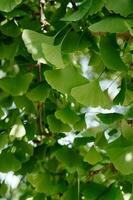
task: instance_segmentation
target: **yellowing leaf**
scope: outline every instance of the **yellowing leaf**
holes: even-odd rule
[[[109,98],[107,97],[101,89],[97,80],[95,80],[91,81],[91,82],[84,85],[79,86],[72,89],[71,92],[72,97],[73,97],[81,104],[85,106],[90,106],[95,107],[100,106],[104,107],[108,107],[110,104]]]

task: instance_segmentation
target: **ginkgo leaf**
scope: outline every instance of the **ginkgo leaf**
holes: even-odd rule
[[[33,78],[33,74],[31,73],[25,73],[27,74],[22,75],[24,74],[19,74],[14,77],[5,77],[1,79],[0,80],[0,88],[4,90],[6,92],[12,95],[13,96],[17,96],[22,95],[26,93],[31,82]]]
[[[123,174],[125,175],[132,174],[133,172],[133,146],[131,142],[129,140],[129,142],[123,139],[124,138],[120,138],[115,141],[111,143],[107,146],[107,153],[112,163],[114,164],[115,168]]]
[[[111,10],[116,13],[126,17],[127,16],[133,13],[133,1],[131,0],[116,0],[118,1],[112,0],[107,0],[106,5],[106,7],[110,10]]]
[[[4,151],[4,153],[3,151],[0,155],[0,172],[4,172],[15,171],[19,170],[21,167],[21,163],[12,153]]]
[[[56,46],[45,43],[42,44],[42,49],[44,56],[48,62],[55,66],[57,68],[63,68],[65,67],[62,56],[61,51],[61,45],[56,45]]]
[[[111,40],[107,37],[104,37],[101,39],[100,48],[101,55],[103,62],[107,68],[118,71],[125,71],[127,70],[127,66],[125,64],[122,60],[120,56],[120,54],[113,45]]]
[[[49,95],[50,91],[49,87],[43,84],[40,85],[34,88],[27,92],[26,96],[32,101],[37,101],[44,102],[47,98]]]
[[[72,97],[73,97],[81,104],[85,106],[90,106],[95,107],[100,106],[104,107],[108,107],[110,104],[109,98],[107,97],[101,89],[97,80],[94,80],[89,83],[76,87],[71,90],[71,93]]]
[[[92,3],[90,8],[88,12],[89,15],[93,15],[100,11],[104,6],[106,0],[92,0]]]
[[[73,13],[69,15],[64,16],[62,19],[64,21],[71,21],[69,22],[73,21],[77,21],[81,19],[86,15],[89,10],[92,3],[92,0],[88,1],[89,0],[85,0],[80,6],[78,10]]]
[[[9,12],[12,10],[18,5],[23,1],[21,0],[5,0],[7,1],[3,0],[0,0],[0,11]]]
[[[63,93],[70,93],[70,92],[72,88],[85,83],[88,81],[78,73],[77,69],[76,69],[73,67],[65,67],[67,68],[56,70],[51,70],[47,71],[43,74],[45,74],[46,81],[51,85],[51,87]]]
[[[93,165],[101,161],[102,159],[102,157],[98,151],[93,147],[91,147],[88,152],[85,153],[84,160],[85,161],[91,164],[92,165]]]
[[[75,124],[79,119],[78,115],[68,107],[66,107],[62,109],[56,111],[55,114],[56,118],[60,120],[64,123],[69,124]]]
[[[71,127],[68,127],[70,126],[61,122],[63,121],[61,121],[55,117],[55,116],[51,114],[52,115],[48,115],[47,118],[49,129],[54,133],[68,132],[71,131]]]
[[[124,200],[122,193],[120,189],[121,188],[118,188],[113,185],[111,185],[108,189],[104,190],[106,191],[102,193],[99,199],[100,200],[106,200],[106,199],[110,200],[114,199],[115,200]]]
[[[26,133],[25,127],[24,126],[21,121],[22,120],[17,120],[17,123],[13,125],[12,129],[11,130],[9,135],[11,136],[9,137],[16,138],[22,138]]]
[[[33,59],[42,63],[46,63],[44,57],[44,55],[42,51],[42,43],[51,44],[53,44],[54,38],[52,37],[47,36],[43,34],[30,30],[25,29],[22,34],[22,38],[27,49],[30,54],[32,54]]]
[[[126,21],[129,25],[130,26],[132,27],[133,25],[133,20],[129,19],[126,19],[128,20],[121,18],[123,17],[109,17],[102,19],[102,20],[95,23],[90,26],[89,27],[90,30],[94,32],[108,32],[113,33],[120,32],[124,32],[128,31],[128,29],[126,25],[125,24]],[[117,26],[114,26],[114,24],[117,24]]]

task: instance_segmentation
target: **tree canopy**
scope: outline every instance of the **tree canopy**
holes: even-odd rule
[[[0,178],[0,197],[6,199],[29,200],[116,200],[133,199],[133,28],[133,0],[36,0],[0,0],[0,175],[13,172],[16,177],[19,177],[19,183],[15,189],[8,185],[6,179]]]

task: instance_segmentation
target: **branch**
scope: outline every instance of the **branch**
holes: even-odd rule
[[[121,33],[116,33],[116,36],[125,40],[129,40],[127,39],[131,38],[131,36],[129,32],[123,32]],[[94,36],[104,36],[108,33],[106,32],[92,32],[90,33]]]

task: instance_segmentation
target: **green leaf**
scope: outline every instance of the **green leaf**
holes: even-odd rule
[[[26,95],[31,101],[38,101],[43,102],[48,98],[50,91],[49,87],[47,85],[41,84],[36,87],[27,92]]]
[[[130,141],[133,141],[133,129],[132,125],[128,124],[128,122],[124,121],[122,121],[121,129],[122,131],[122,135],[127,139]]]
[[[54,133],[67,132],[71,131],[71,129],[68,125],[63,123],[59,120],[53,115],[48,115],[47,118],[48,123],[49,127],[50,130]]]
[[[7,36],[14,37],[18,37],[16,36],[20,35],[20,33],[21,33],[19,28],[17,24],[16,26],[16,23],[13,21],[8,21],[8,22],[1,26],[0,29],[3,34]]]
[[[52,37],[47,36],[43,34],[30,30],[25,29],[22,34],[22,38],[27,49],[30,54],[32,54],[32,56],[35,61],[39,61],[40,62],[45,63],[44,55],[42,51],[42,44],[45,43],[51,45],[49,44],[53,44],[54,38]]]
[[[124,100],[125,100],[126,90],[126,81],[124,77],[121,82],[120,91],[117,95],[118,96],[114,96],[116,97],[113,99],[114,104],[123,104]]]
[[[8,45],[1,42],[0,43],[1,50],[0,53],[0,59],[4,59],[13,60],[16,55],[16,54],[18,50],[19,45],[19,41],[18,40],[14,40],[12,43],[8,44]]]
[[[81,104],[85,106],[90,106],[95,107],[99,106],[108,107],[110,104],[109,98],[107,97],[101,89],[99,85],[98,80],[95,80],[91,81],[91,82],[84,85],[79,86],[72,89],[71,92],[72,97],[73,97]]]
[[[116,13],[126,17],[127,16],[133,13],[133,1],[131,0],[116,0],[118,1],[112,0],[107,0],[106,5],[107,8],[112,11]]]
[[[129,142],[129,145],[123,138],[123,140],[120,138],[108,145],[107,149],[107,153],[112,163],[114,164],[115,168],[123,174],[126,175],[133,173],[133,144],[132,146]]]
[[[6,144],[7,146],[8,143],[8,135],[4,133],[2,134],[0,134],[0,149],[4,148]]]
[[[123,115],[118,113],[109,113],[103,114],[105,113],[100,113],[98,114],[97,115],[97,116],[102,122],[106,124],[110,124],[119,121],[117,120],[121,120],[123,117]]]
[[[54,182],[53,178],[48,171],[47,172],[39,173],[32,173],[28,175],[28,180],[38,193],[44,193],[48,195],[52,195],[60,192],[63,192],[64,188],[65,187],[64,182],[61,181],[61,183],[57,182],[58,183]]]
[[[35,108],[33,104],[27,97],[23,96],[16,96],[15,98],[14,96],[14,101],[18,109],[20,109],[29,114],[34,113],[35,113],[36,109],[35,111]]]
[[[0,3],[0,11],[9,12],[12,10],[23,1],[21,0],[8,0],[4,1],[6,0],[1,0]]]
[[[72,88],[85,83],[88,81],[78,73],[77,69],[76,69],[72,67],[67,67],[67,68],[56,70],[51,70],[47,71],[43,74],[45,74],[46,81],[50,84],[52,88],[58,90],[59,92],[66,93],[70,93],[70,92]]]
[[[87,13],[89,10],[92,3],[92,0],[85,0],[81,5],[78,10],[73,13],[69,15],[64,16],[62,19],[64,21],[71,21],[69,22],[74,21],[78,21],[84,17]]]
[[[34,187],[36,191],[40,193],[44,193],[49,194],[47,195],[53,194],[53,190],[54,186],[53,188],[52,178],[48,172],[47,173],[45,172],[43,173],[33,173],[28,175],[28,180],[33,187]]]
[[[115,187],[115,186],[112,185],[108,190],[105,190],[105,193],[98,199],[101,200],[108,200],[106,199],[110,200],[114,199],[115,200],[124,200],[122,193],[120,189]]]
[[[55,155],[57,159],[58,160],[59,160],[66,169],[71,173],[76,172],[82,165],[82,159],[79,154],[78,154],[71,149],[70,149],[66,147],[63,147],[59,149],[55,152]]]
[[[56,46],[45,43],[42,44],[42,49],[44,56],[48,62],[55,66],[57,68],[63,68],[65,67],[62,56],[61,51],[61,45],[58,45]]]
[[[88,152],[85,153],[84,157],[84,161],[88,162],[89,164],[94,165],[99,162],[102,161],[103,158],[102,157],[99,152],[94,148],[96,147],[91,147]]]
[[[8,190],[8,186],[3,182],[1,183],[0,184],[0,197],[5,197]]]
[[[101,10],[104,6],[106,0],[92,0],[92,3],[90,8],[88,12],[89,15],[93,15],[100,11],[101,11]]]
[[[25,128],[21,121],[22,120],[17,120],[16,124],[14,124],[10,132],[9,136],[12,138],[23,138],[21,137],[25,136],[26,132]]]
[[[125,26],[125,22],[129,22],[128,23],[132,28],[133,24],[133,20],[129,19],[126,19],[128,20],[121,18],[123,17],[109,17],[105,18],[100,21],[93,24],[89,27],[90,30],[94,32],[108,32],[113,33],[120,32],[124,32],[128,31],[128,29],[126,25]],[[114,26],[114,24],[117,24],[117,26]]]
[[[105,190],[105,186],[104,185],[93,182],[88,182],[90,183],[85,184],[83,188],[83,194],[85,197],[85,199],[90,200],[96,200],[98,197],[99,199],[99,197],[103,192]]]
[[[12,95],[12,96],[16,96],[23,95],[27,91],[30,84],[33,78],[33,74],[32,73],[28,73],[23,75],[21,74],[19,74],[14,77],[5,77],[1,79],[0,80],[0,88],[6,92]]]
[[[74,187],[69,187],[67,191],[63,193],[63,197],[62,195],[61,200],[78,200],[78,194],[77,187],[72,186]]]
[[[14,148],[15,146],[16,150],[14,154],[16,158],[20,160],[22,162],[27,162],[33,154],[34,153],[33,146],[33,145],[26,143],[28,142],[22,141],[15,141],[14,144]]]
[[[103,37],[101,40],[100,47],[101,56],[104,63],[107,68],[118,71],[127,71],[127,67],[122,60],[120,56],[120,54],[113,45],[111,40],[107,37]]]
[[[11,171],[16,171],[20,169],[21,168],[21,164],[19,160],[11,153],[9,152],[3,151],[0,155],[0,164],[1,162],[0,167],[0,171],[2,172],[6,172],[4,173]]]
[[[60,120],[64,123],[74,125],[79,119],[78,115],[68,107],[66,107],[62,109],[56,111],[55,114],[56,118]]]

